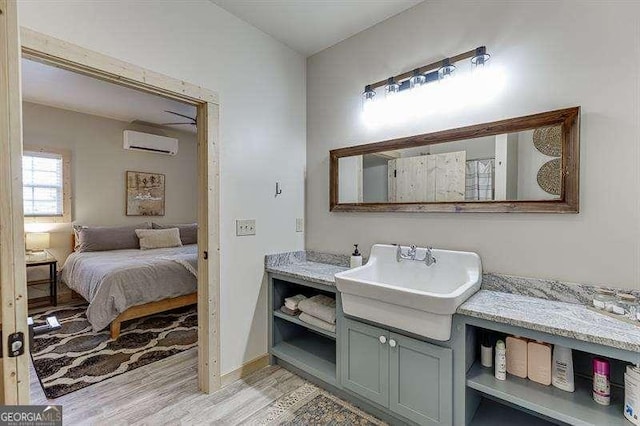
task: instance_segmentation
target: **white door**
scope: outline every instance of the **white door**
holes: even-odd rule
[[[464,201],[465,191],[465,169],[466,151],[459,151],[450,153],[426,155],[394,159],[388,162],[388,187],[389,201],[398,203],[421,202]]]
[[[465,201],[465,195],[466,157],[466,151],[454,152],[434,155],[436,158],[435,170],[436,190],[435,201],[440,202]]]
[[[20,47],[16,0],[0,0],[0,193],[0,299],[2,338],[2,373],[0,377],[2,381],[0,400],[1,404],[29,404],[29,374],[26,275],[24,245],[24,228],[22,182],[22,127],[20,73]],[[24,350],[21,355],[11,356],[8,343],[10,335],[19,339],[19,332],[23,335]]]
[[[435,201],[436,187],[435,173],[436,167],[436,155],[422,155],[424,156],[407,157],[390,160],[388,164],[389,176],[389,201],[398,203],[417,202],[431,202]]]

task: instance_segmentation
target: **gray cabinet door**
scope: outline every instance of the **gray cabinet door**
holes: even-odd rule
[[[345,318],[342,333],[343,342],[342,347],[342,357],[341,380],[344,387],[365,398],[387,407],[389,403],[389,349],[388,345],[389,331],[354,321]]]
[[[390,353],[390,390],[389,409],[399,414],[422,425],[452,425],[452,350],[440,347],[390,332],[388,345]]]

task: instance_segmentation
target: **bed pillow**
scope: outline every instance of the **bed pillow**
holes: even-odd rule
[[[87,228],[87,226],[79,225],[73,225],[74,239],[74,245],[73,250],[75,251],[79,251],[80,245],[80,231],[83,229]]]
[[[183,245],[193,244],[197,244],[197,235],[198,227],[197,223],[187,224],[174,224],[170,225],[164,224],[159,224],[154,222],[151,226],[155,229],[161,229],[178,228],[180,233],[180,238]]]
[[[76,251],[80,252],[97,251],[103,251],[127,249],[139,249],[139,243],[136,233],[136,229],[151,229],[151,224],[147,222],[141,224],[122,226],[101,226],[97,227],[74,225],[74,231],[76,234]]]
[[[139,239],[140,249],[145,250],[150,249],[174,247],[183,246],[180,237],[180,232],[178,228],[169,228],[167,229],[138,229],[135,231]]]

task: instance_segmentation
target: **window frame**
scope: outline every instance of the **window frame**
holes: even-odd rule
[[[28,216],[23,213],[25,224],[32,223],[69,223],[72,221],[71,216],[71,202],[72,198],[71,187],[71,151],[66,149],[42,146],[23,145],[23,158],[26,153],[38,153],[61,156],[62,160],[62,215],[30,215]],[[22,186],[24,189],[24,182]]]

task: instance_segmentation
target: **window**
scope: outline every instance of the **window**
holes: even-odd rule
[[[25,152],[23,156],[23,177],[24,211],[25,216],[61,216],[63,212],[63,160],[61,155],[54,154]]]
[[[66,152],[46,148],[30,150],[25,148],[22,161],[23,173],[23,192],[24,214],[25,218],[51,218],[54,222],[70,220],[70,202],[66,202],[70,197],[68,185],[69,162]]]

